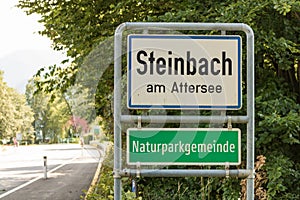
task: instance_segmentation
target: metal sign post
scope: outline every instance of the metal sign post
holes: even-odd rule
[[[214,177],[234,177],[247,178],[247,200],[254,200],[254,180],[255,176],[254,167],[254,34],[252,30],[248,25],[240,23],[123,23],[115,30],[114,57],[114,199],[121,200],[121,178],[127,176],[170,177],[187,177],[191,176]],[[246,34],[247,42],[247,115],[239,116],[228,116],[224,115],[202,116],[189,115],[171,116],[153,115],[148,116],[122,115],[121,110],[121,106],[122,54],[122,44],[123,32],[126,30],[142,30],[153,31],[166,30],[208,30],[222,31],[222,35],[226,31],[242,31]],[[198,54],[193,50],[188,51],[184,50],[178,57],[174,55],[174,51],[180,51],[176,47],[176,45],[164,52],[158,52],[145,50],[143,44],[138,41],[132,41],[138,38],[144,39],[150,36],[137,35],[129,36],[129,41],[134,42],[127,46],[134,48],[137,47],[133,54],[129,58],[129,67],[133,62],[138,62],[140,68],[134,70],[139,74],[132,74],[129,69],[129,92],[128,108],[149,109],[153,107],[157,109],[189,109],[193,108],[200,109],[221,109],[225,110],[241,108],[240,78],[240,71],[231,71],[234,65],[239,67],[241,55],[237,60],[234,52],[239,50],[240,46],[236,45],[237,50],[223,49],[212,58],[206,57],[204,53]],[[139,145],[142,143],[137,134],[129,133],[127,142],[133,146],[129,147],[128,154],[128,163],[139,163],[138,169],[123,169],[122,164],[122,156],[121,123],[131,123],[134,122],[141,124],[141,122],[160,123],[211,123],[216,124],[231,123],[247,123],[247,164],[246,169],[228,169],[228,166],[223,170],[208,170],[162,169],[150,170],[141,168],[141,158],[136,157],[133,153],[144,153],[147,143],[143,146]],[[208,63],[201,66],[204,71],[197,71],[203,75],[208,68],[211,75],[223,73],[227,77],[229,85],[233,82],[238,84],[234,86],[234,91],[225,90],[230,93],[236,91],[232,96],[231,100],[224,104],[218,104],[217,100],[211,99],[212,105],[207,100],[203,105],[199,104],[198,97],[205,97],[205,91],[210,93],[215,96],[223,92],[222,87],[227,87],[225,80],[224,85],[220,83],[215,85],[213,79],[203,80],[202,84],[208,83],[204,89],[199,86],[181,86],[186,90],[176,103],[171,100],[165,99],[166,104],[159,102],[148,101],[147,95],[135,88],[135,84],[142,84],[147,85],[147,75],[139,79],[139,75],[143,75],[149,73],[156,73],[158,78],[161,74],[165,73],[164,80],[173,80],[182,76],[172,76],[176,73],[170,69],[176,65],[171,66],[171,61],[178,61],[177,66],[179,66],[179,59],[185,59],[185,67],[182,63],[182,67],[189,70],[189,75],[194,75],[194,69],[189,66],[192,61]],[[236,146],[240,146],[238,136],[234,136],[231,139],[226,136],[224,141],[219,142],[219,149],[236,152]],[[201,130],[198,131],[195,141],[188,144],[192,151],[201,151],[194,145],[202,144],[211,151],[212,146],[217,143],[217,138],[211,142],[201,142]],[[152,92],[156,89],[159,97],[159,92],[165,91],[164,96],[167,98],[168,81],[154,87],[149,84],[148,92]],[[174,145],[178,144],[184,140],[178,129],[177,132],[168,133],[179,139],[173,141]],[[164,146],[164,155],[173,156],[179,156]],[[173,144],[163,140],[159,142],[160,146],[160,152],[162,155],[162,145]],[[192,98],[184,93],[194,93],[196,87],[200,90],[197,95],[193,94]],[[186,84],[194,83],[193,78],[185,77]],[[224,160],[207,160],[213,164],[222,163]],[[184,164],[189,163],[190,157],[182,157]],[[241,161],[235,159],[238,154],[233,155],[233,163],[237,164]],[[200,51],[208,51],[209,45],[201,44],[204,48]],[[157,140],[152,139],[150,135],[147,141],[156,144]],[[173,85],[173,92],[177,92],[180,90]],[[159,36],[160,42],[169,43],[163,39]],[[228,38],[230,36],[214,36],[220,39],[224,37]],[[224,72],[219,72],[220,67],[228,71]],[[157,49],[159,43],[154,44],[152,46]],[[192,39],[193,37],[182,36],[186,39]],[[162,130],[158,135],[163,134],[166,130]],[[185,70],[181,75],[188,75]],[[168,69],[164,68],[167,64],[169,62]],[[166,36],[172,39],[176,36]],[[169,160],[171,163],[179,160]],[[239,36],[235,36],[236,40],[238,41]],[[195,164],[194,159],[190,162]],[[186,101],[186,98],[193,101]],[[139,130],[144,131],[144,127]],[[232,148],[228,150],[228,145]],[[225,160],[230,160],[228,156]],[[157,78],[154,80],[162,80]]]

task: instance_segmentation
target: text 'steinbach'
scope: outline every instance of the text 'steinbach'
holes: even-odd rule
[[[128,97],[127,104],[129,108],[136,109],[162,108],[169,109],[224,109],[231,110],[240,109],[242,105],[241,82],[241,37],[228,35],[210,36],[171,35],[128,35]]]

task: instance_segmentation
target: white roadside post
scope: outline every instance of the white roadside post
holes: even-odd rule
[[[45,156],[43,157],[44,165],[44,179],[47,179],[47,156]]]

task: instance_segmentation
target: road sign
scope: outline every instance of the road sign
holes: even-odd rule
[[[24,134],[20,133],[17,133],[16,135],[16,139],[17,141],[21,141],[22,139],[22,135]]]
[[[240,109],[242,105],[241,82],[241,37],[236,35],[201,36],[183,35],[128,35],[128,97],[127,104],[130,109],[147,109],[151,108],[162,109]]]
[[[241,161],[241,152],[240,129],[221,129],[217,128],[203,129],[192,129],[188,128],[182,129],[147,129],[149,128],[141,129],[134,129],[132,128],[127,130],[127,163],[130,165],[135,165],[139,163],[142,165],[224,165],[228,164],[233,165],[239,165]]]

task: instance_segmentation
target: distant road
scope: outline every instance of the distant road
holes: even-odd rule
[[[0,198],[7,199],[80,199],[80,195],[83,194],[82,190],[87,190],[93,178],[99,162],[100,154],[96,148],[86,145],[84,149],[81,148],[79,144],[57,144],[53,145],[39,145],[14,147],[10,146],[0,148]],[[48,171],[46,181],[44,178],[44,164],[43,157],[47,155],[47,165]]]

